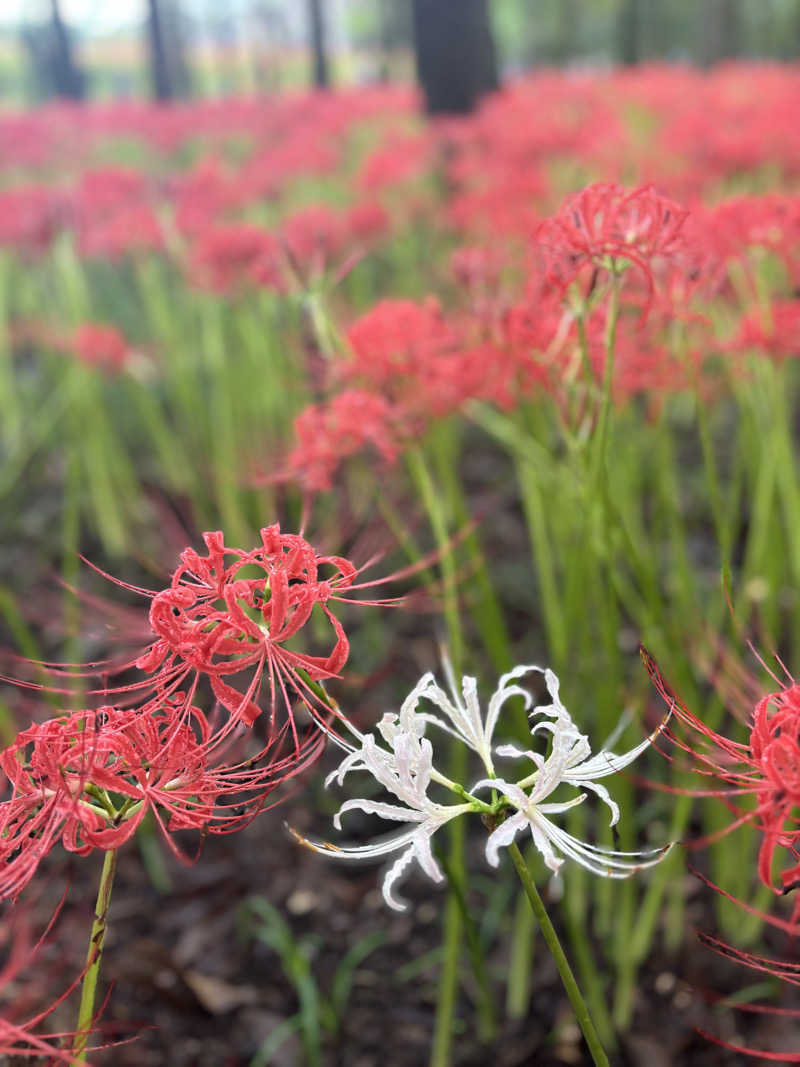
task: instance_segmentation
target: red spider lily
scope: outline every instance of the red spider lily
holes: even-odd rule
[[[738,334],[733,343],[733,347],[739,349],[761,349],[780,362],[790,357],[800,356],[800,300],[773,301],[766,310],[759,309],[751,312],[741,320]]]
[[[721,957],[739,964],[761,975],[766,975],[792,985],[800,985],[800,965],[791,961],[768,957],[737,948],[711,935],[700,933],[699,938],[701,942]],[[747,1056],[756,1057],[762,1060],[784,1063],[800,1063],[800,1052],[787,1052],[770,1050],[735,1044],[703,1030],[697,1030],[701,1035],[715,1044]],[[770,1016],[797,1018],[800,1014],[797,1009],[783,1008],[769,1004],[733,1004],[737,1010]]]
[[[86,365],[117,373],[123,369],[130,351],[130,347],[125,337],[116,327],[97,323],[85,323],[76,329],[73,339],[74,350],[78,356]]]
[[[381,395],[363,390],[352,389],[343,391],[325,404],[308,406],[294,421],[296,443],[288,458],[286,477],[294,479],[310,491],[331,489],[334,474],[344,459],[372,446],[387,464],[393,463],[399,454],[401,443],[408,438],[410,428],[399,410]]]
[[[711,254],[721,264],[739,263],[747,269],[750,277],[754,265],[767,254],[775,255],[783,261],[791,278],[797,281],[800,269],[800,197],[780,194],[758,196],[742,196],[725,201],[704,213],[704,243]],[[754,287],[753,296],[759,295]]]
[[[364,200],[354,205],[347,211],[345,225],[346,229],[362,241],[372,241],[386,234],[391,226],[391,220],[385,208],[377,200]]]
[[[278,242],[269,232],[252,225],[231,224],[226,226],[218,225],[204,231],[191,249],[189,268],[190,274],[199,284],[208,286],[219,292],[227,292],[234,288],[246,285],[266,286],[281,291],[286,287],[280,264],[281,253]]]
[[[222,532],[204,533],[208,556],[187,547],[168,587],[158,592],[120,582],[100,570],[104,577],[152,600],[149,621],[156,638],[136,660],[119,665],[84,664],[83,675],[138,669],[148,676],[128,684],[87,691],[89,695],[123,702],[144,691],[160,699],[171,697],[187,682],[191,692],[201,677],[207,678],[216,699],[231,715],[230,728],[241,722],[249,726],[263,713],[258,694],[268,678],[270,720],[269,733],[273,738],[287,727],[277,723],[277,706],[281,700],[288,711],[288,722],[296,747],[299,743],[291,705],[299,699],[318,721],[328,720],[332,709],[313,683],[337,677],[348,658],[350,645],[343,627],[331,609],[333,602],[353,599],[357,603],[374,606],[399,604],[401,598],[357,599],[352,594],[403,577],[430,563],[429,558],[385,578],[359,582],[359,575],[373,560],[359,568],[340,556],[320,556],[303,536],[281,533],[278,523],[261,530],[261,544],[250,552],[225,546]],[[293,650],[292,644],[305,627],[317,607],[331,627],[331,644],[327,655],[312,655]],[[244,694],[231,686],[226,679],[246,671],[251,676]],[[57,674],[64,674],[65,664],[41,664]],[[41,690],[41,684],[16,682],[26,688]],[[75,676],[74,664],[67,672]]]
[[[79,236],[79,248],[82,256],[89,258],[101,258],[117,261],[124,257],[155,251],[163,252],[165,245],[165,235],[163,227],[154,209],[147,203],[134,203],[120,208],[109,216],[90,216],[85,220]]]
[[[419,304],[404,300],[383,300],[353,323],[347,333],[353,356],[343,371],[349,380],[360,380],[379,391],[397,391],[409,378],[417,381],[424,377],[427,368],[445,351],[452,349],[458,340],[457,336],[446,322],[436,301],[432,300]]]
[[[748,723],[749,741],[745,743],[734,741],[712,729],[683,705],[666,684],[654,659],[643,648],[642,657],[659,694],[674,709],[674,718],[699,736],[700,743],[693,745],[677,736],[670,728],[665,735],[691,757],[695,771],[717,783],[700,794],[721,797],[736,817],[729,830],[750,822],[763,834],[758,861],[758,874],[764,884],[778,893],[786,893],[800,886],[800,859],[797,846],[800,833],[800,686],[794,682],[758,701]],[[780,874],[781,889],[774,886],[772,875],[773,858],[778,847],[788,849],[792,861]],[[753,797],[755,805],[751,810],[740,807],[733,798]]]
[[[253,755],[241,756],[239,741],[253,736],[248,730],[238,736],[228,721],[217,731],[190,701],[177,694],[173,699],[154,700],[141,707],[123,709],[107,706],[91,711],[72,712],[29,727],[0,756],[0,765],[12,791],[9,799],[0,804],[0,896],[15,897],[33,877],[42,859],[59,839],[67,850],[84,856],[94,850],[116,850],[132,836],[147,812],[151,810],[175,854],[184,858],[168,835],[184,828],[220,833],[236,831],[263,809],[266,798],[277,786],[306,768],[321,752],[326,737],[317,729],[310,730],[283,756],[280,751],[287,727]]]
[[[792,985],[800,985],[800,964],[791,960],[769,957],[733,946],[717,937],[701,931],[698,935],[700,942],[723,958],[748,968],[762,975],[766,975]],[[695,869],[691,872],[707,886],[749,914],[795,938],[800,930],[796,923],[764,912],[731,895]],[[714,1043],[744,1054],[781,1062],[800,1062],[800,1053],[781,1053],[733,1044],[701,1030],[702,1035]],[[776,1017],[799,1017],[800,1010],[775,1006],[770,1004],[742,1003],[735,1002],[730,1005],[737,1011]]]
[[[357,179],[359,186],[372,193],[418,179],[427,169],[431,160],[432,139],[427,133],[410,136],[394,136],[368,156],[364,161]]]
[[[683,250],[681,230],[688,213],[676,203],[655,193],[651,186],[630,190],[612,183],[596,183],[567,198],[557,214],[540,225],[537,236],[545,255],[547,277],[563,292],[585,268],[616,269],[623,263],[634,264],[639,270],[651,295],[654,289],[653,264],[656,257],[669,258]]]
[[[345,219],[325,205],[311,205],[292,214],[284,222],[281,229],[281,241],[297,273],[304,278],[317,276],[341,254],[348,239]]]
[[[3,190],[0,194],[0,246],[14,247],[25,253],[41,254],[47,250],[64,222],[67,211],[67,199],[60,191],[38,186],[23,186],[25,187]]]

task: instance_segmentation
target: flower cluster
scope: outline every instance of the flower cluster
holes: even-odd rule
[[[320,555],[302,535],[282,533],[277,523],[260,530],[260,544],[250,551],[226,547],[222,531],[204,533],[207,555],[186,548],[167,588],[151,595],[150,623],[155,639],[135,662],[136,668],[150,676],[137,686],[168,693],[188,680],[206,677],[218,701],[234,719],[251,726],[263,710],[258,698],[263,684],[268,688],[272,732],[276,727],[276,709],[281,702],[286,707],[293,733],[292,703],[299,698],[311,712],[326,720],[331,712],[313,684],[338,676],[348,657],[350,646],[344,629],[331,605],[381,581],[358,582],[359,570],[344,557]],[[308,623],[316,607],[322,614],[330,629],[330,647],[325,655],[313,655],[292,649],[291,643]],[[226,679],[250,672],[245,692],[233,688]],[[384,604],[392,601],[356,599],[357,603]]]
[[[336,677],[349,656],[349,640],[331,605],[382,581],[359,581],[359,570],[344,557],[320,555],[301,535],[284,534],[277,524],[262,529],[259,547],[248,551],[230,548],[219,531],[204,534],[207,554],[186,548],[167,588],[157,592],[128,587],[151,598],[149,621],[155,638],[139,656],[119,669],[138,669],[144,678],[88,692],[103,699],[102,707],[66,713],[25,729],[0,755],[0,770],[9,796],[0,803],[0,897],[15,897],[33,877],[41,861],[57,842],[76,854],[116,849],[131,837],[145,815],[151,811],[174,851],[181,855],[171,836],[184,828],[222,834],[240,828],[262,810],[271,791],[304,770],[321,754],[335,707],[318,683]],[[311,655],[291,646],[318,608],[332,634],[326,655]],[[209,717],[197,705],[200,682],[207,682],[217,706]],[[267,709],[266,740],[259,740],[251,727]],[[301,728],[292,707],[299,701],[311,716]],[[246,672],[247,680],[241,691],[229,683]],[[382,604],[396,601],[362,600],[358,603]],[[269,690],[267,702],[260,701],[262,688]]]
[[[528,830],[548,869],[557,874],[567,858],[574,860],[595,874],[620,879],[661,861],[671,846],[636,852],[622,852],[587,843],[566,831],[552,818],[585,801],[589,789],[609,807],[611,827],[619,820],[619,809],[599,780],[625,768],[650,745],[665,723],[636,747],[620,756],[604,749],[593,756],[587,737],[578,730],[559,697],[559,681],[552,671],[533,666],[519,666],[502,676],[483,717],[475,678],[464,676],[459,693],[451,670],[447,664],[450,693],[439,686],[430,672],[423,676],[396,713],[385,713],[374,734],[363,734],[347,723],[358,744],[347,744],[348,752],[338,769],[325,781],[342,783],[349,772],[366,771],[401,804],[353,798],[344,803],[333,821],[339,830],[343,813],[356,810],[408,825],[400,834],[370,844],[341,847],[330,843],[309,841],[295,833],[296,838],[316,851],[346,859],[376,858],[399,853],[383,881],[383,896],[389,906],[400,911],[406,906],[394,893],[396,883],[414,860],[434,882],[444,877],[430,847],[433,834],[450,820],[469,813],[479,813],[492,829],[486,844],[486,858],[493,867],[499,865],[499,849],[510,844],[520,832]],[[487,775],[468,790],[448,778],[434,767],[432,741],[426,734],[430,726],[455,739],[478,755]],[[543,736],[551,738],[549,753],[493,743],[502,707],[513,697],[521,698],[535,721],[530,734],[535,742]],[[534,707],[530,693],[517,682],[530,673],[542,674],[552,703]],[[497,776],[494,757],[527,761],[528,766],[517,781]],[[459,803],[441,803],[428,795],[434,785],[459,797]],[[568,800],[548,800],[562,784],[580,791]],[[493,790],[491,802],[480,800],[475,793]]]
[[[612,183],[596,183],[567,198],[559,212],[540,226],[537,237],[545,254],[547,275],[554,285],[564,290],[576,279],[584,268],[618,270],[622,265],[633,264],[638,268],[652,294],[654,259],[675,256],[683,248],[681,230],[688,213],[677,204],[657,194],[648,186],[630,190]]]
[[[181,694],[169,700],[154,701],[140,707],[121,709],[112,706],[68,713],[24,729],[10,746],[0,753],[0,768],[11,795],[0,804],[0,897],[15,897],[33,877],[41,861],[59,840],[66,850],[79,854],[116,849],[130,839],[147,813],[151,811],[176,855],[183,857],[170,835],[186,828],[218,833],[236,831],[263,809],[268,795],[282,782],[310,765],[319,756],[325,735],[313,728],[284,754],[280,735],[264,745],[254,744],[252,732],[240,729],[234,733],[215,725]]]

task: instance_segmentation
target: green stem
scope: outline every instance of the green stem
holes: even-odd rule
[[[586,1005],[563,949],[525,861],[517,845],[512,841],[508,850],[549,949],[553,957],[574,1012],[576,1020],[580,1026],[594,1062],[601,1067],[609,1067],[609,1061],[603,1049]]]
[[[105,937],[107,929],[107,918],[116,866],[117,854],[116,850],[109,850],[105,854],[97,896],[94,919],[91,931],[86,961],[86,968],[82,984],[76,1037],[73,1052],[76,1063],[85,1063],[87,1047],[94,1018],[96,990]]]
[[[608,312],[605,346],[605,364],[602,388],[602,395],[592,462],[592,468],[590,481],[591,491],[589,499],[593,499],[604,467],[607,443],[608,427],[611,408],[616,332],[619,313],[620,277],[615,273],[612,279],[611,295]]]

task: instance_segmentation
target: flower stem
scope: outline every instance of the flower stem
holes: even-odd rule
[[[577,1021],[581,1029],[592,1056],[594,1063],[600,1067],[609,1067],[609,1061],[603,1049],[586,1005],[563,949],[523,857],[517,845],[513,841],[509,846],[509,852],[531,906],[533,912],[542,930],[546,942],[554,959]]]
[[[98,891],[86,960],[86,968],[82,984],[76,1037],[73,1052],[76,1063],[86,1063],[86,1051],[94,1018],[96,989],[107,926],[107,918],[116,866],[117,854],[116,850],[108,850],[105,854]]]

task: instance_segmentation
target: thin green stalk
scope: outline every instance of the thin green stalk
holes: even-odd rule
[[[450,655],[456,676],[460,673],[463,661],[463,638],[460,621],[456,567],[442,501],[426,463],[422,450],[417,448],[408,452],[408,464],[427,511],[438,547],[444,587],[444,613],[447,626]],[[451,887],[445,907],[442,968],[440,978],[434,1034],[430,1063],[431,1067],[448,1067],[451,1061],[453,1027],[459,983],[459,967],[464,931],[462,914],[456,892]],[[450,827],[448,861],[455,877],[465,882],[464,841],[464,820],[454,820]],[[466,774],[466,748],[457,744],[452,748],[448,771],[455,782],[462,782]]]
[[[408,452],[408,465],[419,490],[430,520],[439,552],[444,588],[444,612],[448,633],[450,659],[457,676],[460,671],[463,659],[463,640],[460,621],[456,567],[452,549],[452,539],[449,533],[442,503],[421,449],[415,448]]]
[[[448,880],[449,887],[459,907],[466,936],[466,940],[474,975],[478,988],[478,1031],[481,1041],[488,1043],[494,1039],[496,1031],[495,1013],[491,995],[489,978],[479,933],[475,920],[469,909],[466,897],[464,881],[452,870],[448,856],[440,855],[440,859]]]
[[[459,973],[464,927],[461,904],[451,876],[443,924],[443,952],[437,1000],[437,1007],[430,1063],[430,1067],[449,1067],[452,1056],[452,1041],[459,981]],[[448,866],[457,877],[463,877],[465,869],[464,853],[465,819],[454,819],[449,826]],[[455,781],[463,780],[466,770],[466,747],[456,744],[452,749],[449,770]]]
[[[509,1018],[520,1019],[526,1016],[530,1002],[531,988],[531,976],[534,957],[534,946],[533,937],[535,926],[535,918],[524,893],[519,890],[514,912],[506,993],[506,1011]]]
[[[615,272],[612,277],[611,295],[608,312],[605,346],[605,363],[600,410],[598,418],[597,429],[592,458],[590,482],[590,500],[597,488],[604,465],[607,444],[608,428],[612,403],[612,390],[616,331],[619,314],[619,302],[621,281],[619,275]]]
[[[76,1036],[73,1052],[76,1063],[85,1063],[87,1047],[94,1019],[96,990],[107,927],[107,920],[111,894],[116,867],[117,855],[116,849],[105,852],[86,960],[86,970],[83,978]]]
[[[512,842],[508,850],[549,949],[553,957],[566,992],[595,1064],[601,1067],[609,1067],[609,1061],[603,1049],[586,1005],[563,949],[525,861],[516,843]]]

